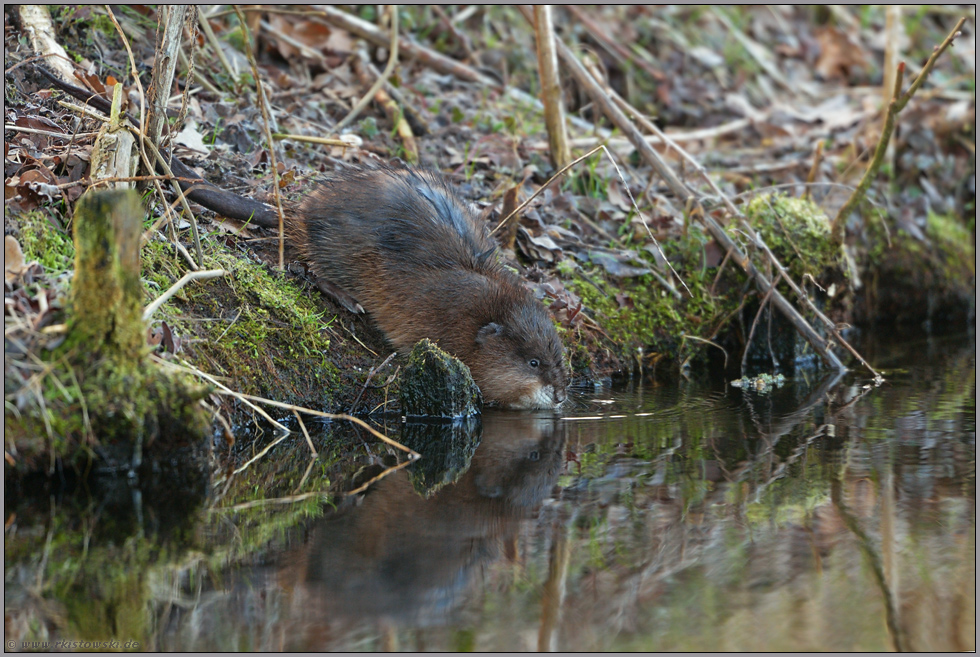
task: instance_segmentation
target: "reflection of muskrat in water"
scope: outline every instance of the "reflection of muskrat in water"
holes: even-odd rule
[[[562,345],[546,308],[515,277],[498,263],[495,243],[457,194],[438,174],[421,170],[378,167],[346,169],[329,175],[287,217],[289,237],[317,277],[337,285],[359,302],[398,350],[407,351],[421,338],[429,338],[466,363],[486,400],[513,408],[552,408],[564,401],[567,383]]]

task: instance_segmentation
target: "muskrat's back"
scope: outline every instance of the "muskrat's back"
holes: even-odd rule
[[[340,287],[359,302],[398,349],[405,351],[426,336],[467,364],[487,400],[518,408],[554,407],[564,399],[566,383],[562,347],[547,310],[523,286],[517,278],[499,265],[495,244],[466,205],[440,175],[418,169],[352,168],[328,175],[302,203],[289,221],[290,240],[298,247],[315,275]]]

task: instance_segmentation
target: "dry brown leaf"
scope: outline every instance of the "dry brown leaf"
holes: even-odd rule
[[[868,54],[861,45],[853,42],[845,32],[833,26],[828,25],[820,27],[815,30],[815,36],[820,48],[820,54],[814,65],[815,70],[822,78],[827,80],[838,78],[849,80],[856,71],[867,68],[869,59]]]
[[[5,248],[4,262],[5,282],[12,283],[22,273],[25,267],[24,255],[18,241],[12,235],[7,235],[4,240]]]

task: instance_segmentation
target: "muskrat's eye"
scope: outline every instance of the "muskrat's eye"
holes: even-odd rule
[[[536,359],[531,359],[528,361],[528,365],[532,368],[537,368],[539,365],[539,361]]]

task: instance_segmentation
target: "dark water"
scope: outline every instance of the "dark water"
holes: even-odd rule
[[[561,418],[547,414],[487,413],[475,451],[458,436],[459,452],[438,455],[442,468],[391,470],[362,494],[343,497],[337,490],[372,479],[403,459],[365,433],[310,429],[320,456],[312,458],[302,434],[291,436],[236,474],[252,454],[216,466],[203,507],[189,510],[185,524],[168,519],[176,506],[194,506],[129,487],[111,507],[91,491],[85,504],[66,497],[7,504],[5,620],[8,641],[69,638],[137,640],[143,649],[174,650],[748,650],[971,650],[975,648],[976,347],[971,338],[874,343],[863,354],[885,373],[887,384],[875,389],[860,371],[839,380],[798,378],[766,395],[718,385],[641,385],[579,394]]]

